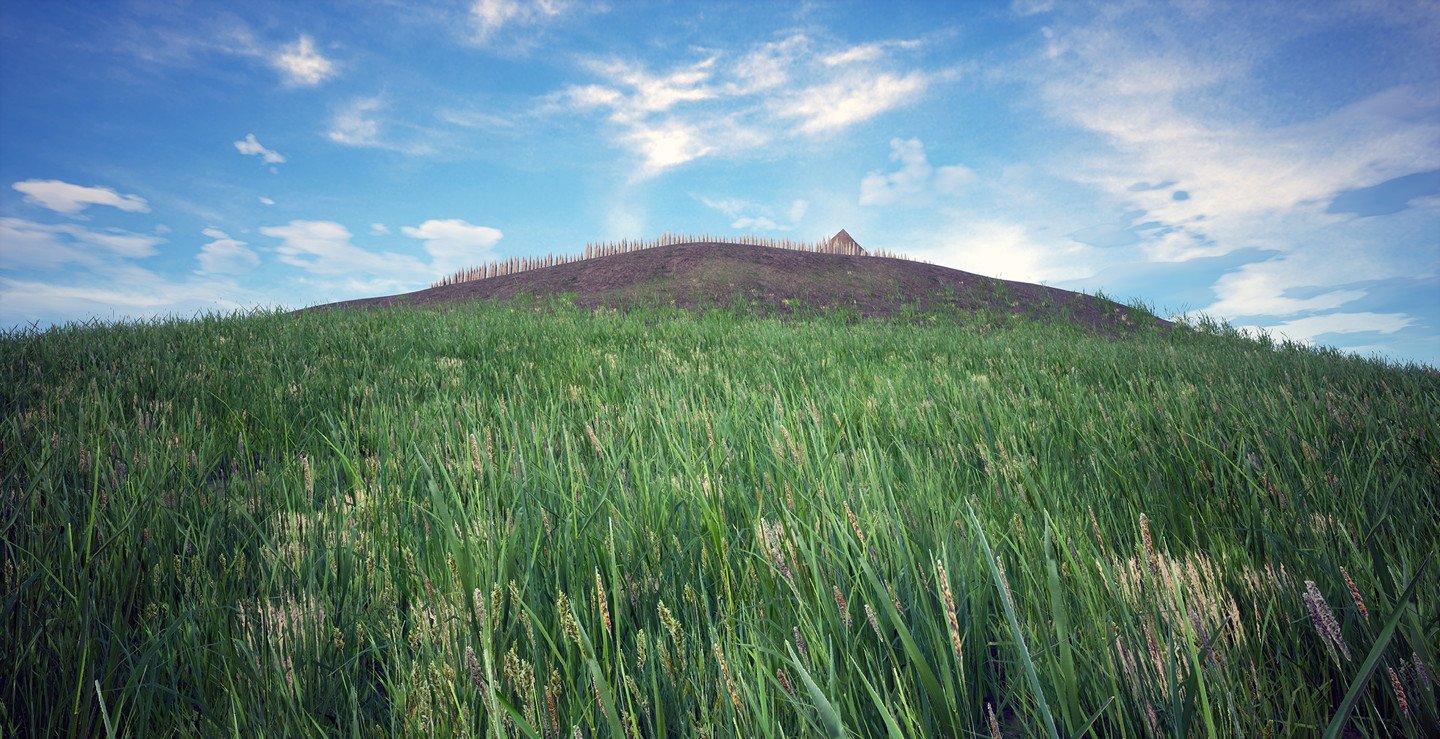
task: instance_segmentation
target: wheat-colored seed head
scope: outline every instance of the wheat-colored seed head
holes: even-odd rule
[[[736,689],[733,683],[719,642],[712,642],[712,647],[713,653],[719,665],[726,690],[727,690],[733,706],[738,712],[741,708],[741,702]]]
[[[842,591],[836,586],[832,586],[833,595],[838,611],[847,630],[852,626],[852,620],[848,610],[848,603]]]
[[[1410,711],[1406,693],[1394,669],[1387,666],[1387,670],[1392,689],[1402,713],[1408,715]]]
[[[1350,592],[1353,601],[1362,617],[1368,620],[1368,609],[1364,600],[1357,586],[1348,572],[1345,567],[1341,567],[1341,574]]]
[[[595,571],[596,591],[596,596],[598,607],[602,617],[602,621],[604,628],[608,633],[611,629],[611,620],[603,581],[597,568]]]
[[[937,576],[937,583],[946,611],[947,624],[950,638],[958,662],[962,658],[963,650],[963,642],[960,636],[958,617],[947,573],[941,560],[937,559],[935,564]]]

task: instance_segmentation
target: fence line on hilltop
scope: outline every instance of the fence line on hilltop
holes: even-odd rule
[[[865,250],[853,241],[838,241],[832,238],[813,241],[771,238],[749,235],[724,237],[707,234],[694,235],[665,233],[656,239],[649,239],[587,242],[582,252],[574,255],[558,255],[551,253],[544,256],[513,257],[459,270],[432,283],[431,288],[516,274],[527,271],[604,257],[630,253],[666,246],[696,243],[718,243],[777,248],[804,252],[909,259],[904,255],[886,250]]]

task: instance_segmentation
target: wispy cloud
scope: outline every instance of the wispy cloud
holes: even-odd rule
[[[523,52],[533,47],[539,33],[552,24],[574,17],[606,11],[605,5],[572,0],[475,0],[469,7],[468,21],[470,30],[469,40],[473,45]]]
[[[287,161],[285,156],[274,150],[266,148],[261,144],[253,133],[249,133],[243,140],[234,142],[235,149],[244,155],[261,157],[262,161],[267,164],[279,164]]]
[[[203,234],[213,240],[202,246],[196,257],[198,263],[197,274],[237,274],[246,272],[258,266],[260,261],[258,255],[244,242],[232,238],[226,233],[218,229],[205,228]]]
[[[819,61],[826,66],[837,66],[875,62],[882,59],[893,49],[902,49],[906,50],[919,48],[925,43],[918,39],[897,40],[874,42],[856,45],[820,56]]]
[[[423,280],[432,274],[426,265],[412,256],[402,254],[373,252],[353,245],[351,232],[338,222],[326,221],[294,220],[283,226],[262,227],[259,231],[264,235],[282,241],[274,250],[281,262],[316,274],[337,275],[360,272],[364,273],[390,275],[412,281]]]
[[[713,198],[695,195],[696,200],[730,219],[730,228],[742,231],[790,231],[801,223],[809,211],[811,201],[804,199],[794,199],[787,207],[779,208],[738,198]]]
[[[149,212],[148,202],[140,196],[120,194],[110,188],[81,186],[59,180],[26,180],[12,184],[12,188],[24,194],[26,201],[59,213],[70,215],[79,214],[91,205],[105,205],[129,212]]]
[[[268,302],[263,296],[207,272],[198,278],[175,279],[138,265],[137,261],[155,256],[165,238],[115,229],[90,229],[72,225],[49,225],[10,217],[0,219],[0,268],[13,273],[0,276],[0,301],[6,322],[12,325],[34,322],[46,324],[97,317],[134,318],[165,314],[190,314],[203,310],[232,310]],[[221,244],[211,251],[211,257],[220,258],[227,245]],[[203,266],[209,258],[203,249],[197,257]]]
[[[1336,312],[1291,320],[1268,326],[1244,327],[1250,330],[1261,330],[1277,337],[1308,344],[1323,336],[1341,334],[1371,333],[1392,334],[1415,324],[1416,318],[1403,313],[1349,312]]]
[[[137,259],[153,256],[157,253],[156,246],[166,241],[161,237],[116,229],[96,230],[68,224],[50,225],[13,217],[2,217],[0,223],[0,268],[9,269],[27,268],[50,269],[71,264],[97,266],[116,259]]]
[[[351,147],[382,149],[415,156],[435,154],[434,132],[414,125],[391,121],[387,116],[388,104],[381,96],[355,98],[340,107],[333,116],[326,137],[332,142]]]
[[[890,141],[891,152],[890,159],[899,165],[899,169],[889,172],[871,171],[861,180],[859,201],[860,205],[921,205],[929,202],[938,194],[956,194],[965,188],[977,178],[973,171],[962,165],[948,165],[937,168],[930,165],[921,140],[913,138],[907,140],[896,138]]]
[[[885,112],[915,102],[930,82],[930,76],[920,70],[899,74],[856,68],[846,70],[841,76],[797,91],[795,99],[779,99],[773,102],[780,118],[799,119],[799,131],[808,134],[829,132],[871,119]]]
[[[504,236],[498,229],[475,225],[459,219],[432,219],[413,227],[403,226],[399,231],[407,237],[421,240],[430,258],[428,262],[407,253],[375,251],[353,244],[353,235],[344,225],[331,221],[294,220],[282,226],[262,227],[259,233],[281,241],[273,249],[282,263],[300,268],[317,276],[344,276],[348,279],[382,279],[391,290],[419,289],[435,278],[461,268],[478,264],[491,257],[494,247]],[[381,224],[370,224],[371,236],[387,236],[390,230]],[[330,288],[343,283],[330,282]]]
[[[1103,146],[1059,154],[1048,166],[1100,191],[1113,203],[1142,214],[1147,228],[1112,223],[1134,237],[1139,255],[1151,261],[1180,262],[1258,247],[1272,255],[1224,274],[1213,286],[1217,300],[1204,310],[1223,316],[1285,316],[1332,309],[1365,297],[1365,289],[1346,287],[1357,280],[1395,277],[1424,264],[1409,248],[1368,241],[1356,232],[1332,227],[1342,216],[1324,212],[1346,193],[1440,167],[1440,95],[1401,85],[1375,90],[1283,120],[1257,113],[1269,104],[1258,70],[1283,58],[1285,44],[1303,34],[1347,24],[1351,12],[1290,15],[1278,8],[1248,5],[1243,13],[1219,6],[1195,5],[1184,10],[1141,4],[1112,6],[1074,22],[1064,18],[1047,27],[1035,57],[1026,67],[1043,106],[1057,119],[1097,137]],[[1071,237],[1095,242],[1088,230]],[[1022,3],[1016,10],[1034,10],[1038,4]]]
[[[279,302],[270,297],[242,287],[227,279],[214,278],[179,281],[170,279],[151,271],[132,266],[97,273],[83,273],[52,281],[0,276],[0,304],[5,305],[5,319],[12,323],[30,322],[51,323],[98,318],[134,319],[162,315],[191,316],[200,311],[233,311]]]
[[[337,65],[318,51],[313,38],[302,33],[294,42],[281,47],[269,55],[269,61],[281,74],[286,85],[294,87],[310,87],[318,85],[336,75],[338,71]]]
[[[935,81],[951,75],[906,66],[894,56],[894,50],[913,47],[913,42],[881,42],[819,57],[815,40],[803,34],[796,34],[733,54],[716,53],[657,72],[636,61],[612,58],[587,60],[583,67],[600,81],[567,86],[550,97],[555,107],[573,113],[603,111],[613,127],[613,141],[641,156],[642,177],[704,157],[733,155],[784,138],[809,137],[836,132],[917,101]]]
[[[285,87],[314,87],[339,75],[341,66],[323,54],[310,34],[300,33],[289,41],[280,41],[290,33],[278,36],[260,32],[238,13],[212,6],[191,6],[184,4],[152,5],[137,4],[130,6],[135,12],[116,19],[116,39],[120,50],[149,65],[159,68],[169,67],[202,68],[219,55],[247,59],[269,68],[278,74]]]

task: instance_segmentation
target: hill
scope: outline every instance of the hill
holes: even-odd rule
[[[1115,329],[1147,322],[1163,326],[1167,323],[1112,301],[1061,289],[994,278],[903,258],[828,253],[724,242],[701,242],[666,245],[531,269],[513,274],[468,280],[404,294],[347,301],[318,307],[379,307],[400,304],[423,305],[475,300],[503,300],[521,296],[546,297],[570,296],[578,307],[675,306],[685,308],[729,306],[739,303],[780,314],[806,310],[843,309],[860,316],[892,316],[907,312],[983,312],[1040,319],[1064,319],[1092,329]],[[840,235],[859,249],[843,230]]]
[[[1214,330],[1135,331],[1122,342],[1063,320],[920,326],[906,321],[756,320],[738,311],[544,309],[484,300],[379,310],[327,310],[62,328],[0,335],[0,736],[953,737],[1320,736],[1434,736],[1440,717],[1433,678],[1440,663],[1440,570],[1432,558],[1440,533],[1440,374]]]

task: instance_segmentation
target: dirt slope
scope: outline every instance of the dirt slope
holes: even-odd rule
[[[890,316],[909,310],[981,310],[1074,321],[1091,328],[1112,330],[1157,321],[1115,303],[1060,289],[992,278],[944,267],[901,259],[836,255],[724,243],[695,243],[662,247],[408,293],[327,304],[316,308],[431,304],[482,299],[501,300],[523,296],[546,297],[571,295],[578,307],[669,305],[689,308],[730,306],[738,300],[782,314],[811,309],[844,308],[863,316]]]

